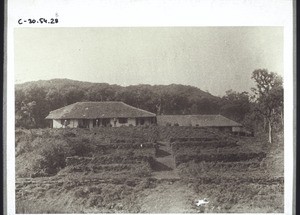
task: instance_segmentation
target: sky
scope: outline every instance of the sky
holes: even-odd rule
[[[250,74],[257,69],[266,69],[283,76],[283,27],[148,27],[137,27],[119,28],[16,28],[14,34],[15,83],[23,83],[28,81],[47,80],[57,78],[65,78],[82,81],[115,84],[124,86],[140,84],[165,85],[174,83],[194,86],[217,96],[223,96],[227,90],[231,89],[238,92],[249,91],[254,84]]]

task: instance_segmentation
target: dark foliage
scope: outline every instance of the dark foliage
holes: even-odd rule
[[[249,104],[248,95],[244,93],[237,93],[232,91],[228,91],[227,95],[222,98],[216,97],[195,87],[175,84],[167,85],[139,85],[124,87],[116,85],[111,85],[104,83],[93,83],[76,81],[65,79],[55,79],[47,81],[38,81],[21,84],[16,85],[15,95],[16,117],[16,126],[30,128],[35,127],[39,128],[48,127],[48,122],[44,119],[51,111],[76,102],[87,101],[122,101],[130,105],[158,114],[221,114],[239,122],[242,121],[248,109]],[[35,120],[35,124],[24,123],[24,114],[21,107],[32,102],[36,102],[31,111],[31,117]]]
[[[90,101],[122,101],[130,105],[158,114],[174,114],[178,115],[193,114],[221,114],[228,118],[243,124],[251,130],[255,128],[262,127],[266,130],[266,122],[268,121],[271,129],[278,130],[283,128],[283,95],[282,78],[274,73],[263,70],[255,70],[252,75],[257,87],[252,91],[256,94],[252,97],[246,92],[238,92],[231,90],[226,91],[226,95],[222,97],[216,97],[195,87],[175,84],[167,85],[137,85],[125,87],[103,83],[95,83],[76,81],[65,79],[56,79],[45,81],[28,82],[23,84],[16,85],[15,92],[16,127],[35,128],[42,128],[50,126],[45,118],[51,111],[77,102]]]

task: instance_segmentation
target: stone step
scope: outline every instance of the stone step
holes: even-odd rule
[[[170,172],[170,170],[174,170],[175,168],[176,167],[172,149],[169,143],[167,142],[159,142],[159,149],[157,150],[156,159],[157,162],[155,168],[153,169],[158,171],[156,172],[161,172],[166,171]]]
[[[158,162],[163,164],[173,169],[175,168],[175,162],[173,156],[166,156],[168,157],[163,157],[155,159],[158,161]]]

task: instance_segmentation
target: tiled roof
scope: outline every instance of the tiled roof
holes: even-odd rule
[[[168,124],[175,125],[173,124],[177,123],[181,126],[186,126],[193,125],[193,126],[197,125],[200,127],[223,127],[242,126],[241,124],[227,118],[221,115],[160,115],[158,116],[157,117],[157,121],[158,125],[164,125],[164,126]]]
[[[128,105],[122,102],[79,102],[72,104],[50,112],[46,119],[85,119],[108,118],[115,118],[113,117],[119,118],[126,117],[124,118],[147,117],[155,117],[156,114]]]

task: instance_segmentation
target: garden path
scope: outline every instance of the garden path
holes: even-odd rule
[[[157,152],[156,158],[156,162],[153,167],[154,172],[153,170],[152,176],[157,179],[180,179],[180,178],[176,169],[175,161],[171,146],[169,142],[159,142],[159,148]]]
[[[152,189],[146,189],[144,192],[144,198],[140,198],[141,204],[141,213],[196,213],[200,211],[195,205],[194,200],[196,195],[191,186],[181,181],[176,168],[175,161],[173,153],[171,146],[169,142],[159,142],[159,148],[156,155],[156,162],[153,167],[152,177],[159,180],[156,187]]]

